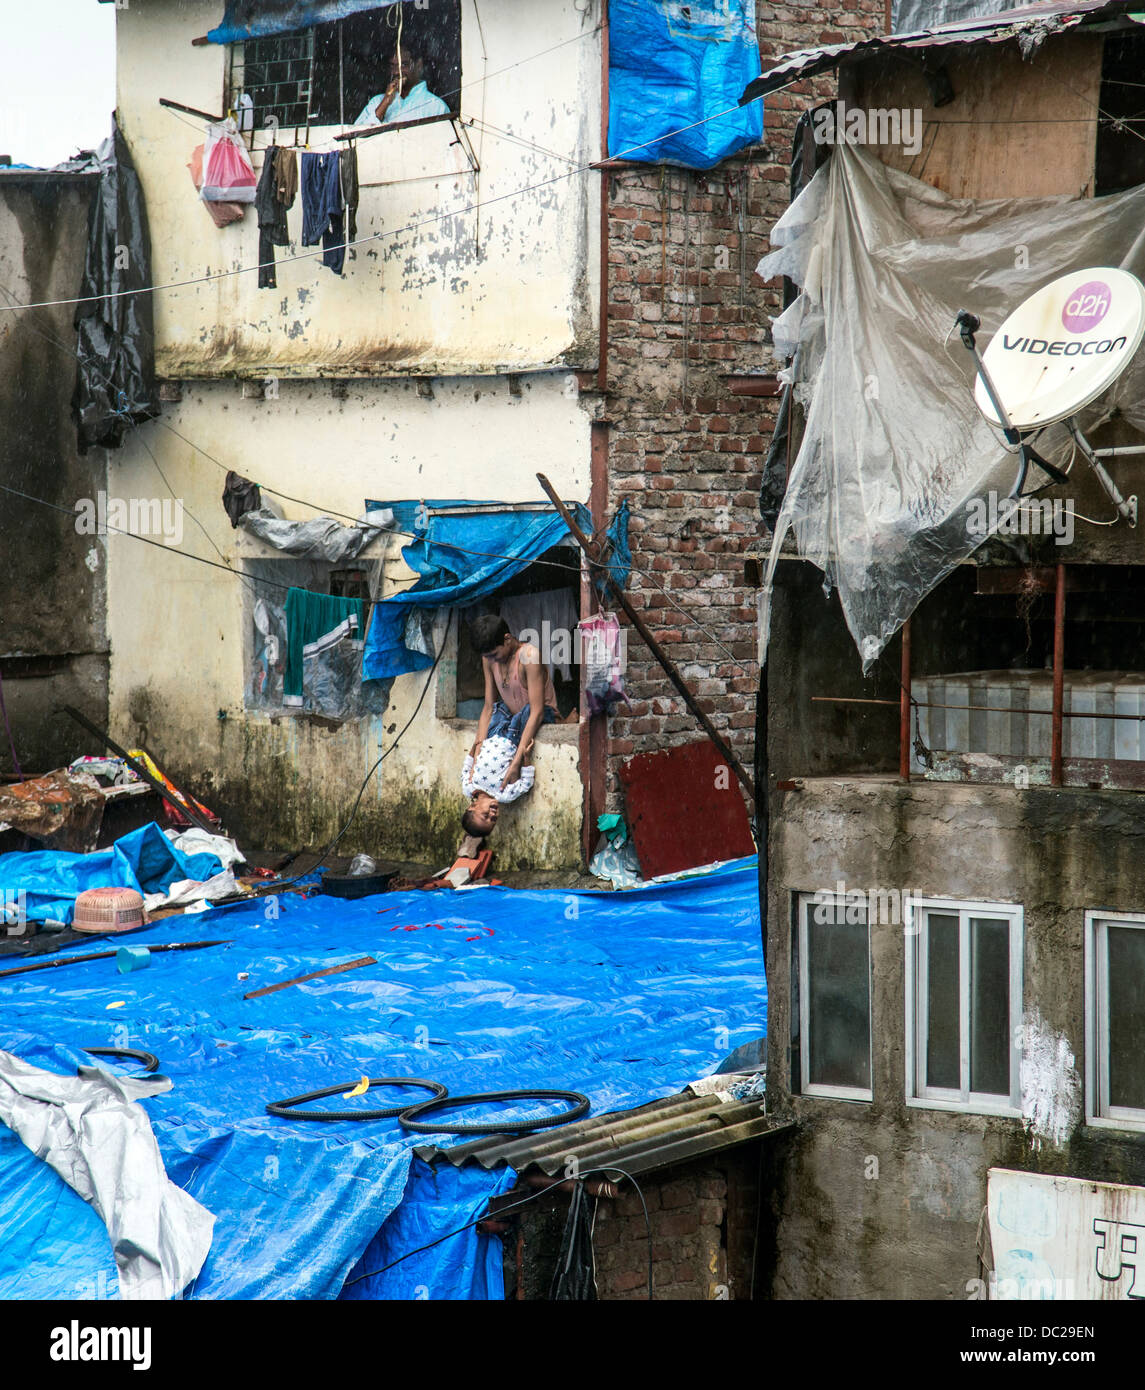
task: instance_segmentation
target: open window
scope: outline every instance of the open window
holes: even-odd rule
[[[574,544],[553,546],[488,599],[460,611],[457,641],[456,698],[453,702],[439,700],[439,714],[473,721],[479,719],[484,700],[484,673],[482,659],[472,642],[471,627],[475,619],[488,613],[503,616],[513,634],[537,645],[553,679],[559,717],[562,721],[574,716],[579,707],[580,684],[577,666],[577,623],[579,619],[580,585],[580,552]]]
[[[227,106],[257,130],[273,115],[282,127],[351,126],[371,98],[384,94],[390,80],[390,64],[400,40],[403,52],[417,55],[423,63],[425,87],[456,115],[460,110],[461,66],[461,29],[460,0],[407,0],[299,31],[264,36],[229,45]]]

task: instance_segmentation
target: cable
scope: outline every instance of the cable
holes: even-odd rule
[[[349,1082],[269,1103],[265,1107],[268,1114],[291,1120],[312,1121],[362,1121],[394,1118],[410,1107],[408,1102],[394,1107],[375,1110],[297,1111],[292,1108],[305,1102],[336,1094],[344,1094],[356,1084]],[[437,1081],[406,1077],[383,1077],[368,1080],[366,1090],[382,1086],[413,1086],[431,1091],[437,1100],[448,1098],[448,1089]]]
[[[508,1090],[496,1092],[435,1098],[404,1109],[398,1117],[402,1127],[419,1134],[497,1134],[520,1135],[573,1122],[588,1113],[591,1102],[581,1093],[559,1090]],[[446,1125],[422,1122],[422,1118],[437,1110],[505,1101],[538,1098],[548,1100],[561,1100],[573,1102],[571,1108],[557,1115],[545,1118],[527,1117],[521,1120],[463,1125]]]
[[[579,1174],[578,1182],[593,1176],[618,1173],[632,1184],[640,1199],[645,1220],[648,1256],[647,1263],[647,1296],[649,1301],[653,1301],[653,1260],[651,1222],[643,1192],[633,1176],[626,1170],[613,1165],[588,1170]],[[423,1252],[471,1228],[487,1218],[487,1212],[434,1240],[407,1252],[379,1269],[368,1272],[346,1281],[344,1288],[386,1272],[405,1260]],[[542,1188],[517,1202],[498,1208],[497,1217],[525,1206],[533,1201],[552,1193],[550,1188]]]
[[[488,209],[495,204],[535,192],[594,169],[598,161],[590,161],[562,173],[493,197],[482,204],[472,203],[453,211],[444,211],[405,226],[346,241],[334,247],[319,247],[313,250],[280,257],[276,263],[279,268],[288,263],[321,257],[331,250],[343,250],[402,235],[445,220]],[[260,262],[254,265],[241,266],[183,280],[75,298],[34,302],[20,306],[0,305],[0,312],[14,312],[17,307],[28,309],[68,306],[87,304],[215,282],[264,269],[269,263]],[[614,161],[622,161],[634,154],[716,120],[738,113],[744,108],[737,104],[637,145],[631,146],[609,157]],[[796,76],[791,82],[773,90],[770,95],[802,80]]]

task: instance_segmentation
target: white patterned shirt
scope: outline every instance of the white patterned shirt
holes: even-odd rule
[[[502,788],[501,784],[507,771],[517,752],[517,747],[507,738],[496,735],[484,739],[476,759],[470,753],[466,756],[462,773],[462,787],[466,797],[472,797],[476,791],[485,791],[500,803],[513,802],[530,790],[534,785],[535,771],[532,765],[524,765],[517,780]]]

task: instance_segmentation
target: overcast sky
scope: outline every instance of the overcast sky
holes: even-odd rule
[[[83,0],[0,0],[3,28],[0,37],[0,154],[10,154],[14,162],[48,167],[71,156],[79,148],[95,148],[110,132],[115,99],[115,5]]]

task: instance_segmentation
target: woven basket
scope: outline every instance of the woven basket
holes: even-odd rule
[[[125,887],[101,887],[80,892],[76,900],[72,928],[78,932],[108,934],[131,931],[142,926],[144,922],[143,899],[139,892]]]

